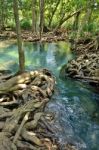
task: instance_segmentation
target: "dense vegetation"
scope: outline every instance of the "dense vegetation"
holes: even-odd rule
[[[99,6],[99,0],[49,0],[41,1],[41,4],[40,4],[39,0],[29,0],[31,1],[25,0],[19,0],[19,12],[21,28],[27,30],[31,30],[34,32],[38,32],[41,25],[42,27],[43,25],[43,30],[46,31],[51,30],[49,31],[56,30],[62,28],[62,30],[67,30],[67,32],[72,31],[72,35],[74,36],[76,34],[82,35],[85,33],[93,33],[94,35],[98,33],[99,31]],[[11,29],[15,29],[15,25],[13,11],[13,4],[12,0],[0,0],[0,30],[9,28],[10,27]],[[43,21],[44,22],[40,23],[40,17],[44,18],[42,19]],[[44,14],[42,17],[42,12]],[[41,6],[41,10],[40,7],[40,5]],[[73,31],[77,31],[75,32],[73,32]]]

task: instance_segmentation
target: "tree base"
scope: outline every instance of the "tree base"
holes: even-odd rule
[[[9,75],[2,76],[2,81],[0,84],[0,136],[0,149],[5,150],[19,150],[23,149],[28,150],[44,150],[48,149],[49,146],[51,148],[56,147],[57,150],[57,148],[51,139],[50,132],[46,126],[45,126],[43,121],[46,115],[45,113],[44,115],[44,107],[45,105],[49,100],[54,90],[55,81],[54,78],[48,70],[44,69],[43,70],[26,72],[20,75],[15,76]],[[46,138],[43,136],[46,135]]]

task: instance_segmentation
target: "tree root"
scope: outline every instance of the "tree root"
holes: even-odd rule
[[[44,114],[44,109],[45,105],[49,100],[50,96],[51,97],[54,90],[55,81],[54,78],[48,70],[44,69],[43,70],[26,72],[20,75],[14,76],[13,77],[9,75],[6,76],[1,78],[2,82],[0,84],[0,131],[1,129],[0,136],[0,149],[5,150],[11,150],[24,149],[29,150],[27,149],[40,150],[44,150],[48,149],[46,145],[45,143],[44,145],[44,136],[39,136],[39,134],[38,129],[42,128],[39,123],[40,119]],[[52,144],[51,136],[49,140]]]
[[[63,65],[63,69],[62,67],[60,74],[63,73],[64,73],[65,78],[67,76],[68,76],[73,78],[86,80],[87,82],[97,86],[99,86],[99,52],[98,52],[95,54],[92,53],[84,54],[80,56],[75,60],[71,60],[65,67]]]
[[[75,50],[78,55],[91,53],[94,52],[92,53],[96,52],[94,53],[98,52],[99,46],[99,35],[95,36],[97,37],[91,38],[93,37],[81,38],[76,41],[75,39],[74,44],[73,43],[71,48],[72,50],[73,48],[74,52]]]

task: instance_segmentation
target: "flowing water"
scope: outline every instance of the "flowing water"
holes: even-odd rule
[[[55,113],[54,129],[55,131],[56,137],[58,137],[59,141],[62,145],[62,149],[64,149],[64,144],[67,142],[74,144],[78,149],[83,150],[99,150],[99,94],[95,92],[94,88],[91,87],[85,83],[83,83],[79,81],[75,81],[71,79],[67,78],[68,79],[61,78],[59,77],[59,73],[62,66],[74,57],[70,51],[70,47],[69,43],[62,42],[54,43],[46,43],[42,44],[38,43],[31,43],[25,42],[27,43],[23,43],[24,51],[25,49],[26,63],[26,69],[30,70],[42,68],[46,68],[50,70],[56,77],[56,88],[55,93],[52,98],[50,102],[48,103],[46,107],[46,111],[52,112]],[[0,45],[0,69],[9,69],[15,73],[18,69],[18,56],[17,47],[16,43],[7,43],[1,42]]]

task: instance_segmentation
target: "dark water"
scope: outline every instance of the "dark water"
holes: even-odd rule
[[[62,66],[66,63],[73,57],[70,51],[68,43],[60,42],[56,43],[46,43],[42,44],[38,43],[24,43],[23,45],[25,50],[26,62],[26,69],[31,70],[31,69],[46,68],[52,71],[52,72],[56,77],[56,88],[55,93],[51,100],[47,106],[45,111],[54,112],[56,115],[54,124],[55,132],[56,130],[56,135],[59,139],[59,140],[63,145],[62,150],[64,146],[64,143],[68,142],[74,144],[78,149],[83,150],[83,149],[88,150],[99,150],[99,94],[95,93],[93,88],[86,84],[78,81],[74,81],[71,79],[63,79],[59,78],[59,72]],[[16,44],[10,44],[10,45],[4,48],[0,45],[0,68],[2,69],[7,68],[5,69],[10,69],[15,72],[18,68],[18,59],[17,48]]]

